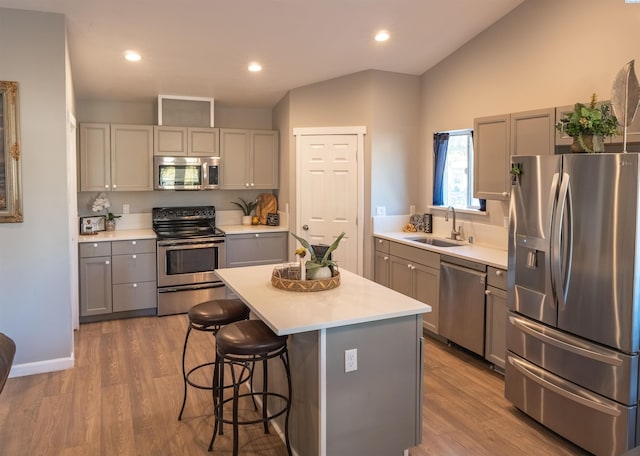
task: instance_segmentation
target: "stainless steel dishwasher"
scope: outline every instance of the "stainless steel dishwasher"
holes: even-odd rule
[[[441,336],[481,356],[484,356],[485,305],[486,265],[484,264],[449,256],[443,255],[441,257],[439,300],[439,311],[438,330]]]

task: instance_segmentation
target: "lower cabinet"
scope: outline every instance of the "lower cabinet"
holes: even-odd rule
[[[374,271],[374,281],[386,287],[389,287],[389,274],[390,262],[389,251],[390,241],[379,238],[374,238],[375,248]]]
[[[389,263],[388,267],[389,287],[397,291],[432,306],[432,311],[423,315],[423,327],[438,335],[438,325],[440,261],[440,254],[415,247],[411,247],[400,243],[390,242],[389,251]]]
[[[505,369],[506,335],[507,301],[506,286],[506,271],[498,269],[489,266],[487,276],[486,303],[485,336],[485,358],[501,370]]]
[[[156,308],[156,240],[128,240],[124,241],[85,243],[79,244],[80,284],[80,318],[88,321],[86,317],[113,316],[122,312]]]
[[[261,233],[241,234],[226,234],[226,268],[280,263],[287,262],[287,232],[265,232]]]

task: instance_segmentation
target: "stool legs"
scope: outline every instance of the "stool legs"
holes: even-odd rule
[[[184,410],[186,404],[187,396],[187,376],[185,364],[186,352],[190,333],[192,329],[192,325],[189,325],[185,338],[183,349],[182,358],[182,368],[184,388],[183,400],[179,415],[178,420],[181,420]]]

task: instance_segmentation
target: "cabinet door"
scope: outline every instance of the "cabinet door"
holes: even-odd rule
[[[428,313],[423,314],[423,327],[438,335],[439,283],[440,274],[439,269],[435,269],[418,264],[416,264],[413,271],[414,289],[414,298],[432,307],[432,311]]]
[[[187,136],[187,127],[182,127],[153,126],[154,138],[154,155],[161,156],[183,156],[187,155],[187,149],[188,145]]]
[[[511,155],[545,155],[554,153],[555,145],[555,108],[529,111],[519,113],[511,114],[510,119],[510,123]]]
[[[281,263],[285,262],[287,258],[286,250],[287,246],[287,233],[283,232],[275,233],[260,233],[236,235],[226,235],[226,267],[237,267],[255,265]]]
[[[474,197],[483,199],[508,200],[510,195],[509,191],[510,177],[509,171],[510,161],[510,115],[502,115],[489,117],[474,119]]]
[[[389,254],[381,251],[375,251],[374,272],[374,278],[375,282],[380,284],[386,287],[389,287],[389,281],[390,261]]]
[[[251,139],[249,130],[235,129],[220,129],[220,146],[221,166],[222,170],[221,175],[221,189],[245,189],[249,188],[249,175],[248,177],[250,143]]]
[[[153,127],[144,125],[111,125],[111,151],[112,191],[153,191],[152,178],[153,148]]]
[[[80,258],[80,316],[87,316],[107,314],[112,312],[112,294],[111,271],[111,257]]]
[[[208,157],[220,155],[219,148],[219,129],[215,128],[188,128],[188,155],[193,156],[204,156]]]
[[[408,260],[390,255],[389,260],[389,287],[394,290],[407,296],[414,297],[412,264]]]
[[[111,165],[110,128],[109,124],[85,123],[80,125],[80,191],[106,191],[110,190],[111,178]]]
[[[113,286],[113,312],[131,311],[132,310],[157,308],[157,282],[152,281],[150,282],[142,282],[119,284]]]
[[[251,188],[260,189],[278,189],[278,132],[274,131],[261,131],[255,130],[251,132],[251,150],[252,154],[250,162],[250,179],[249,184]]]
[[[486,293],[486,312],[485,345],[485,358],[497,366],[504,370],[505,366],[506,335],[506,320],[507,316],[506,295],[505,291],[488,285]]]

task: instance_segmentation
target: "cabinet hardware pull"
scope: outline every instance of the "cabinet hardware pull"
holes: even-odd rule
[[[110,263],[109,259],[108,261],[107,259],[105,262],[106,265],[109,265]]]
[[[383,261],[388,261],[389,257],[387,256],[386,255],[383,259],[385,260]]]
[[[132,258],[135,259],[137,258],[137,255],[133,254],[135,255],[132,255]]]
[[[93,245],[94,248],[97,248],[98,246],[97,242],[96,244],[95,242]]]
[[[134,287],[132,288],[137,288],[138,284],[136,283],[135,282],[132,286]]]
[[[137,242],[136,241],[132,241],[132,245],[136,245]]]
[[[485,295],[489,296],[490,294],[491,296],[491,291],[489,290],[485,290]]]
[[[496,274],[497,276],[501,276],[503,275],[503,271],[500,270],[496,270]]]

